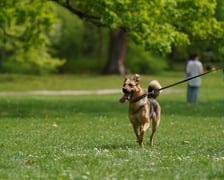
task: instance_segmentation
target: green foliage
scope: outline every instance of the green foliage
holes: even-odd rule
[[[89,22],[83,21],[76,16],[60,6],[55,6],[55,11],[59,21],[55,28],[56,29],[55,36],[50,37],[52,42],[52,48],[55,50],[51,52],[55,57],[59,57],[63,59],[66,59],[66,63],[59,68],[60,72],[74,73],[97,72],[99,73],[101,71],[107,57],[108,41],[108,30],[97,27]]]
[[[223,16],[224,12],[224,2],[221,0],[217,0],[216,12],[216,16],[219,21],[223,21],[224,19],[224,14]]]
[[[78,64],[78,59],[86,59],[87,55],[89,59],[96,59],[96,55],[97,49],[107,49],[107,45],[106,31],[100,33],[96,33],[98,29],[79,19],[95,24],[101,28],[105,27],[111,29],[119,28],[124,30],[130,38],[139,45],[143,46],[146,50],[163,54],[171,52],[174,46],[183,46],[188,45],[196,40],[204,40],[200,45],[209,39],[210,46],[206,45],[201,48],[214,52],[214,58],[222,59],[224,50],[222,40],[223,35],[222,8],[223,4],[221,0],[206,0],[202,1],[196,0],[171,0],[167,1],[157,0],[141,1],[119,0],[97,0],[93,1],[81,0],[54,0],[50,1],[38,0],[2,0],[0,4],[0,65],[7,70],[18,69],[17,72],[24,69],[38,72],[42,71],[38,68],[43,68],[43,71],[55,69],[57,67],[62,65],[66,62],[60,59],[65,59],[69,61],[68,65]],[[59,6],[65,7],[78,17],[72,16]],[[106,59],[107,51],[101,52],[100,59]],[[70,72],[76,71],[75,67]],[[217,38],[220,38],[218,46]],[[64,65],[63,70],[67,69]],[[100,34],[101,38],[96,36]],[[15,60],[17,62],[14,66]]]
[[[97,57],[96,56],[86,57],[83,55],[85,57],[82,57],[75,59],[70,60],[65,63],[60,69],[61,72],[71,73],[86,74],[84,73],[91,74],[99,74],[99,72],[101,72],[105,64],[105,60],[100,59]]]
[[[85,28],[84,27],[84,22],[80,20],[80,19],[69,12],[63,8],[59,6],[53,6],[55,12],[58,19],[58,24],[55,24],[55,31],[53,35],[54,36],[50,36],[50,39],[52,42],[53,49],[55,49],[52,53],[57,57],[61,57],[66,59],[68,61],[75,58],[79,57],[81,55],[83,44],[83,36]]]
[[[129,46],[127,56],[127,68],[132,72],[143,74],[155,74],[159,73],[164,70],[168,67],[167,62],[165,58],[154,55],[145,50],[141,47],[133,43],[129,43]]]
[[[44,4],[40,1],[27,1],[21,0],[17,1],[9,0],[1,2],[0,6],[1,10],[0,15],[0,36],[1,38],[0,43],[0,47],[1,55],[0,59],[4,66],[4,62],[9,60],[14,61],[20,62],[22,64],[28,64],[31,66],[36,66],[36,70],[40,67],[51,70],[58,66],[62,65],[65,62],[56,58],[52,58],[49,54],[49,47],[50,43],[48,38],[48,34],[53,32],[52,24],[57,23],[49,3],[44,3]]]
[[[96,24],[112,28],[121,28],[126,31],[133,40],[142,45],[148,50],[155,52],[166,53],[171,51],[171,47],[173,44],[178,45],[188,45],[190,41],[189,37],[198,37],[204,39],[210,36],[215,37],[222,37],[223,33],[222,23],[219,22],[214,18],[216,5],[216,0],[209,1],[211,0],[200,1],[196,0],[182,0],[160,1],[156,0],[144,1],[115,0],[106,0],[88,1],[71,0],[67,1],[63,0],[60,1],[54,0],[63,5],[83,19],[86,19]]]
[[[202,27],[203,23],[202,24],[192,21],[192,25],[190,26],[188,31],[190,31],[193,27],[195,34],[196,32],[195,36],[190,36],[191,43],[187,48],[182,46],[179,46],[172,49],[173,51],[169,58],[173,63],[178,62],[185,62],[188,58],[189,54],[193,52],[197,52],[200,54],[200,58],[205,66],[207,65],[222,66],[224,61],[223,58],[224,52],[223,50],[224,44],[222,36],[220,34],[222,28],[223,30],[223,21],[224,13],[223,8],[224,10],[224,4],[222,0],[217,0],[217,4],[214,10],[215,3],[213,7],[208,7],[205,2],[200,2],[199,4],[195,4],[194,7],[200,6],[204,6],[204,9],[209,12],[213,13],[215,9],[215,15],[215,16],[218,21],[211,20],[207,20],[207,13],[203,12],[205,13],[203,17],[200,18],[202,22],[208,21],[209,25]],[[211,33],[213,30],[213,34],[209,35],[208,37],[201,32],[200,28],[206,29],[206,31],[210,31]],[[188,12],[185,13],[192,13],[196,15],[197,17],[198,13],[195,8],[190,8]],[[187,17],[186,19],[183,19],[183,21],[188,21]],[[192,6],[191,4],[187,4],[188,7]],[[196,36],[198,33],[199,37]]]

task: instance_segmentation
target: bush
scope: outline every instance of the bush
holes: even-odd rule
[[[128,50],[127,59],[127,66],[130,71],[133,72],[144,74],[149,74],[147,73],[154,74],[159,73],[168,67],[168,63],[165,58],[153,55],[151,53],[144,51],[141,47],[134,44],[135,43],[130,43]]]
[[[59,71],[62,73],[97,73],[101,72],[105,64],[105,61],[102,59],[95,57],[87,57],[89,58],[82,57],[76,59],[67,61],[60,69]]]

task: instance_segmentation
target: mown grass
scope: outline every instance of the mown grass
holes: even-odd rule
[[[46,76],[48,75],[39,76],[29,75],[7,74],[0,74],[0,91],[18,91],[41,90],[62,90],[69,89],[76,90],[89,89],[93,90],[98,89],[119,88],[123,82],[123,77],[115,75],[113,76],[89,75],[82,74],[80,75],[54,75]],[[146,87],[149,81],[156,78],[161,81],[164,86],[175,82],[184,79],[184,73],[180,72],[167,72],[163,75],[157,76],[150,76],[142,75],[142,83],[143,87]]]
[[[198,105],[190,106],[185,103],[184,85],[180,85],[178,89],[182,88],[183,92],[163,94],[158,99],[162,107],[162,118],[160,126],[155,138],[155,147],[149,147],[148,143],[150,131],[148,131],[145,138],[145,149],[140,148],[135,141],[135,137],[127,116],[127,104],[122,105],[117,102],[122,94],[103,95],[61,96],[0,96],[0,119],[1,123],[0,130],[0,179],[224,179],[224,120],[223,83],[218,73],[213,76],[209,76],[204,79],[200,94]],[[117,77],[107,77],[107,88],[111,87],[109,82],[114,81]],[[167,76],[163,78],[174,82],[178,77]],[[161,75],[155,78],[165,82]],[[81,83],[87,81],[83,79],[78,82]],[[113,87],[120,86],[120,80],[118,84]],[[183,144],[186,140],[189,144]]]

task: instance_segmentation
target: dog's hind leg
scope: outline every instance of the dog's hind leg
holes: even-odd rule
[[[152,126],[152,132],[150,136],[150,146],[153,146],[154,144],[154,136],[157,128],[153,125]]]
[[[152,122],[152,132],[150,136],[150,146],[153,146],[154,144],[154,136],[157,129],[159,125],[160,121],[160,114],[159,113],[155,116],[157,117],[153,117]]]
[[[154,136],[157,129],[159,125],[160,121],[161,109],[159,104],[157,104],[156,109],[156,110],[153,115],[152,118],[152,132],[150,138],[150,145],[153,146],[154,144]]]

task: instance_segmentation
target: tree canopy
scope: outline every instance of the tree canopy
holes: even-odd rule
[[[202,39],[219,37],[223,35],[223,23],[216,20],[215,16],[216,0],[141,0],[137,1],[129,0],[97,0],[93,1],[81,0],[52,0],[66,8],[83,19],[90,21],[99,26],[107,27],[113,29],[120,28],[125,32],[136,42],[144,46],[146,50],[162,53],[167,53],[171,51],[172,45],[188,45],[191,38],[198,38]]]
[[[40,66],[44,68],[50,69],[54,68],[59,65],[63,64],[63,61],[51,57],[48,51],[48,45],[50,44],[48,36],[52,32],[53,34],[53,26],[57,20],[52,13],[47,13],[50,12],[50,7],[48,3],[44,3],[40,1],[34,1],[30,0],[26,1],[22,0],[1,0],[0,5],[0,49],[1,57],[0,59],[5,61],[7,60],[11,61],[16,60],[20,62],[24,62],[32,66]]]
[[[209,40],[214,43],[224,36],[223,25],[222,6],[217,7],[217,2],[222,2],[219,0],[184,0],[139,0],[137,1],[131,0],[48,0],[1,0],[0,5],[0,63],[3,61],[15,61],[29,64],[30,68],[37,67],[43,67],[48,69],[52,69],[63,64],[66,61],[59,59],[63,56],[57,56],[57,53],[52,53],[53,48],[58,48],[60,44],[52,48],[51,43],[56,41],[62,31],[59,20],[55,12],[55,8],[59,7],[63,7],[71,12],[84,21],[90,22],[96,26],[109,29],[113,31],[118,29],[123,32],[130,38],[139,45],[145,48],[144,49],[154,53],[165,54],[172,52],[174,46],[188,45],[192,42],[198,40]],[[221,47],[215,48],[223,52],[223,45]],[[76,48],[80,43],[74,42]],[[74,24],[78,22],[74,19]],[[65,41],[70,40],[61,38]],[[219,17],[216,20],[215,16]],[[66,45],[64,49],[66,52]]]

